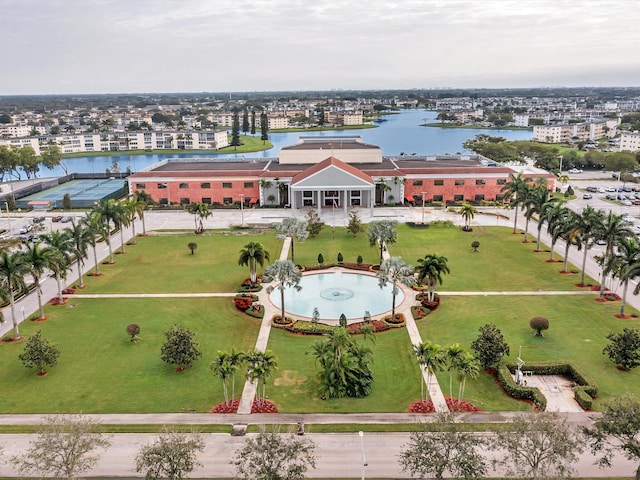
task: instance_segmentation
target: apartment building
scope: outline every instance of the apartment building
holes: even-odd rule
[[[640,151],[640,132],[622,132],[620,139],[620,151],[628,151],[633,152]]]

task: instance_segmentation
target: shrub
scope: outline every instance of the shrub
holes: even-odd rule
[[[382,321],[392,326],[401,326],[405,325],[405,319],[404,314],[400,313],[396,313],[395,318],[391,318],[391,315],[390,315],[383,317]]]
[[[342,264],[344,259],[343,260],[343,256],[341,252],[339,252],[337,256],[337,262],[340,264]]]
[[[252,299],[244,297],[236,297],[235,299],[234,297],[235,308],[243,312],[250,308],[253,302]]]
[[[593,403],[593,398],[586,392],[584,388],[580,387],[574,387],[574,393],[575,399],[582,408],[586,410],[591,410]]]
[[[191,252],[191,255],[193,255],[195,250],[199,247],[198,246],[197,243],[193,242],[191,242],[187,245]]]
[[[341,327],[346,328],[347,326],[347,319],[345,315],[346,314],[341,314],[339,318],[339,323]]]
[[[411,306],[411,309],[412,315],[415,320],[419,320],[427,316],[430,311],[427,309],[421,306]]]
[[[507,394],[517,399],[531,400],[538,409],[542,410],[546,410],[546,399],[539,389],[534,387],[522,386],[516,384],[512,377],[512,373],[505,364],[500,364],[496,370],[497,377]]]
[[[262,290],[262,285],[256,284],[254,285],[243,285],[238,288],[238,292],[258,292]]]
[[[549,329],[549,320],[545,317],[541,317],[537,316],[530,319],[529,326],[536,331],[536,336],[543,337],[542,331]]]
[[[323,253],[319,253],[317,258],[318,264],[322,265],[324,262],[324,258],[322,254]]]
[[[260,318],[261,320],[264,316],[265,311],[265,307],[263,305],[259,304],[254,304],[246,310],[245,311],[246,314],[255,318]]]
[[[140,332],[140,327],[137,323],[132,323],[126,326],[126,333],[131,337],[130,341],[135,343],[138,339],[138,337],[137,337]]]
[[[277,326],[281,326],[293,324],[296,321],[291,317],[285,316],[284,322],[282,319],[281,315],[274,315],[272,318],[272,325]]]
[[[473,250],[473,252],[477,252],[480,245],[480,242],[478,241],[473,241],[471,244],[471,246]]]
[[[359,266],[362,265],[363,261],[363,259],[362,255],[358,255],[356,260],[356,264]]]
[[[320,335],[328,333],[332,331],[335,327],[321,323],[314,323],[306,321],[297,321],[286,326],[274,324],[275,327],[284,328],[289,331],[293,333],[298,333],[312,335]]]

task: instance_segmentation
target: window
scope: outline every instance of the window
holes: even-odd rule
[[[136,183],[136,187],[134,188],[139,189],[146,189],[146,184],[144,183]]]
[[[464,195],[454,195],[454,202],[460,202],[464,201]]]
[[[183,205],[189,205],[191,203],[189,198],[180,198],[180,204]]]
[[[423,180],[413,180],[413,181],[412,185],[415,186],[422,186],[423,184]]]
[[[303,197],[306,198],[312,198],[313,196],[313,192],[311,191],[303,191]]]
[[[436,186],[440,186],[444,185],[444,180],[434,180],[434,185]]]
[[[223,182],[222,184],[222,188],[226,188],[228,189],[232,188],[232,182]]]
[[[476,194],[475,197],[475,201],[478,202],[486,200],[484,194]]]
[[[209,197],[202,197],[201,202],[201,203],[211,205],[211,198]]]
[[[459,186],[463,186],[465,184],[465,180],[463,179],[456,179],[454,183],[454,185]]]
[[[476,179],[475,182],[476,185],[485,185],[485,183],[486,183],[484,179]]]
[[[433,201],[436,202],[442,202],[443,200],[443,196],[441,195],[434,195],[433,197]]]
[[[228,205],[232,204],[233,202],[232,198],[230,197],[224,197],[223,200],[223,204]]]
[[[244,188],[254,188],[254,182],[244,182]]]
[[[158,189],[166,189],[167,187],[167,183],[158,183],[157,186]]]
[[[160,198],[159,200],[159,204],[162,205],[168,205],[169,201],[168,203],[168,198]]]
[[[357,198],[361,197],[361,191],[357,190],[352,190],[350,193],[352,198],[353,197],[357,197]]]
[[[498,179],[497,181],[497,185],[505,185],[506,183],[506,179]]]
[[[504,198],[504,194],[496,194],[496,201],[502,201]]]
[[[180,189],[187,189],[189,188],[189,184],[187,183],[180,183],[179,186]]]
[[[204,182],[200,184],[200,188],[203,189],[209,189],[211,188],[211,184],[208,182]]]

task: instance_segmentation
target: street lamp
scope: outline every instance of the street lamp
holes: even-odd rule
[[[244,226],[244,222],[243,207],[244,200],[245,194],[239,194],[241,202],[240,204],[241,214],[241,226]]]
[[[364,434],[363,430],[358,432],[360,439],[361,444],[362,460],[362,477],[361,475],[362,480],[366,479],[365,478],[365,467],[368,465],[366,461],[364,446]]]
[[[560,172],[560,176],[562,173],[562,169],[563,157],[561,154],[559,157],[560,162],[560,166],[559,170]]]
[[[8,202],[5,202],[6,211],[7,215],[8,229],[10,237],[12,234],[11,223],[9,211]]]
[[[425,201],[426,193],[428,192],[421,192],[422,200],[422,224],[424,224],[425,206]]]

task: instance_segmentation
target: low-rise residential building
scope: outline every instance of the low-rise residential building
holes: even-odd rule
[[[620,138],[620,151],[629,151],[631,152],[640,151],[640,132],[622,132]]]

